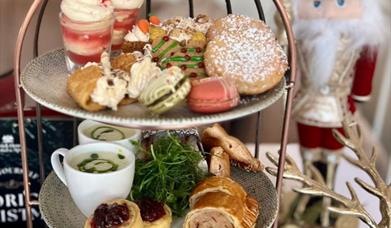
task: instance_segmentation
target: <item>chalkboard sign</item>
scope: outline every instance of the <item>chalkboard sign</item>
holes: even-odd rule
[[[26,227],[26,214],[23,191],[22,171],[20,155],[20,149],[18,129],[18,124],[16,120],[8,119],[0,119],[0,227],[4,228],[13,227]],[[47,175],[51,170],[50,161],[50,156],[53,151],[60,147],[71,148],[73,145],[73,122],[70,120],[43,120],[43,145],[45,165],[45,170]],[[27,147],[30,171],[29,175],[31,184],[31,193],[32,199],[37,199],[40,187],[39,167],[38,158],[37,147],[36,121],[33,119],[26,119],[25,123]],[[34,206],[32,210],[34,227],[45,227],[40,215],[38,207]]]

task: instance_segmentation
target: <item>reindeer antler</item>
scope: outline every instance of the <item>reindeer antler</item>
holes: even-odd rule
[[[361,133],[361,130],[356,121],[354,121],[351,115],[346,115],[343,124],[345,136],[341,133],[337,131],[333,131],[334,134],[338,141],[351,149],[354,153],[357,159],[344,155],[343,154],[344,158],[352,164],[366,172],[372,180],[374,185],[369,184],[359,178],[355,178],[355,182],[359,185],[369,193],[379,198],[380,202],[380,211],[382,215],[382,219],[378,225],[380,227],[391,227],[391,185],[387,185],[380,175],[376,168],[376,164],[377,152],[374,146],[370,155],[370,157],[366,152],[363,145],[363,137]]]
[[[338,207],[328,207],[329,210],[339,214],[356,216],[373,228],[378,227],[391,227],[391,185],[386,184],[376,169],[376,161],[377,153],[374,147],[370,156],[365,152],[362,141],[363,139],[360,128],[350,115],[346,115],[343,124],[345,135],[336,130],[333,132],[338,141],[352,150],[358,159],[343,155],[346,160],[364,171],[369,175],[375,185],[373,186],[358,178],[354,179],[356,183],[368,192],[376,196],[380,201],[380,211],[382,215],[382,219],[378,225],[371,216],[365,209],[359,200],[355,191],[349,182],[346,183],[348,189],[351,197],[350,199],[331,190],[325,183],[322,177],[314,166],[308,167],[310,171],[310,176],[304,175],[299,169],[291,157],[287,156],[285,168],[284,178],[299,181],[303,183],[304,187],[294,190],[304,194],[319,196],[325,196],[333,199],[342,204]],[[268,158],[276,167],[278,164],[277,159],[269,153],[267,153]],[[266,171],[273,175],[277,172],[275,168],[267,167]]]
[[[350,192],[351,199],[348,198],[331,190],[326,184],[318,170],[313,166],[311,165],[308,167],[310,171],[310,176],[304,175],[299,169],[291,157],[287,156],[286,160],[286,164],[284,174],[284,178],[299,181],[304,184],[302,188],[293,189],[300,193],[309,195],[330,197],[340,203],[341,203],[341,207],[329,207],[328,209],[333,212],[346,215],[352,215],[358,217],[366,223],[371,227],[375,228],[377,225],[375,221],[365,209],[359,200],[356,193],[349,183],[346,184]],[[267,157],[273,164],[277,166],[277,158],[272,155],[271,153],[267,153]],[[276,168],[268,167],[267,166],[266,171],[275,176],[277,172]]]

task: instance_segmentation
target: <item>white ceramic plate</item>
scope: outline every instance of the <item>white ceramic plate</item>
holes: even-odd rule
[[[52,228],[83,228],[86,218],[75,205],[65,185],[58,179],[56,175],[52,172],[46,179],[41,188],[39,195],[40,210],[42,217],[48,226]],[[260,213],[257,224],[257,228],[271,227],[275,219],[278,212],[278,200],[276,191],[272,183],[263,172],[257,173],[248,173],[233,167],[232,172],[232,178],[242,185],[250,195],[254,197],[258,200],[260,207]],[[183,218],[179,218],[174,220],[172,227],[175,228],[182,228]]]
[[[118,111],[107,110],[94,113],[86,111],[80,108],[66,92],[66,83],[68,75],[65,63],[64,53],[62,49],[58,49],[40,56],[29,63],[21,74],[21,83],[26,93],[39,103],[51,109],[61,113],[85,119],[90,119],[103,122],[130,127],[149,129],[166,129],[185,128],[219,122],[242,117],[259,111],[268,107],[278,100],[284,94],[285,80],[283,80],[273,89],[265,93],[260,95],[242,98],[239,106],[229,111],[210,115],[193,113],[187,107],[185,103],[179,105],[165,114],[158,116],[152,114],[146,110],[146,108],[139,104],[133,104],[120,107]]]

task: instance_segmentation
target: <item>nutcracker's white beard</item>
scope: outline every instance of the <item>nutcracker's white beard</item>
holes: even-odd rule
[[[327,84],[332,74],[336,60],[336,55],[338,46],[340,39],[340,33],[335,31],[329,30],[328,31],[322,30],[324,31],[319,31],[321,35],[310,37],[301,37],[299,47],[301,52],[304,56],[304,64],[308,71],[306,76],[311,80],[312,85],[319,88]],[[322,27],[316,27],[320,29]]]
[[[293,24],[293,28],[297,39],[300,43],[299,49],[305,54],[305,59],[308,72],[307,77],[311,79],[313,85],[319,88],[326,84],[329,80],[332,74],[337,57],[338,46],[342,35],[349,37],[350,43],[346,51],[355,51],[359,50],[364,46],[377,47],[385,38],[384,32],[387,24],[384,19],[383,15],[378,4],[373,0],[363,0],[365,12],[363,17],[359,19],[345,20],[327,20],[323,19],[311,20],[302,20],[297,18],[297,4],[298,0],[296,0],[293,5],[294,9],[295,19]]]

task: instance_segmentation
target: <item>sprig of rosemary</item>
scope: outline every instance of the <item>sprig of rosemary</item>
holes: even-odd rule
[[[179,139],[175,136],[169,134],[160,138],[152,144],[149,150],[151,160],[145,161],[137,160],[133,187],[130,196],[131,200],[145,198],[150,198],[167,204],[171,209],[174,216],[182,216],[189,205],[188,201],[191,191],[195,186],[205,175],[198,165],[202,159],[202,154],[189,145],[181,143]]]

